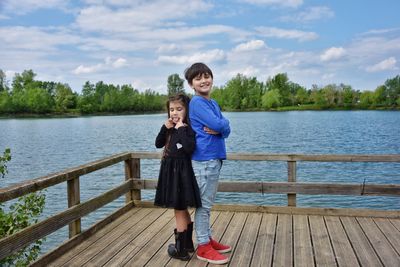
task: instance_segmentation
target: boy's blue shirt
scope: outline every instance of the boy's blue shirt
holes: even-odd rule
[[[189,106],[189,116],[192,128],[196,134],[196,147],[192,157],[193,160],[204,161],[215,159],[226,159],[225,138],[229,137],[230,131],[229,121],[225,118],[224,118],[216,101],[212,99],[209,100],[203,97],[195,95],[191,100]],[[218,135],[207,134],[204,130],[205,126],[219,133]]]

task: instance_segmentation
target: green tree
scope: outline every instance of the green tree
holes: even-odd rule
[[[278,89],[274,89],[266,92],[262,97],[262,107],[268,109],[280,107],[282,103],[281,102],[281,97]]]
[[[400,97],[400,75],[397,75],[397,76],[391,79],[386,80],[385,84],[386,90],[386,101],[388,106],[394,106],[399,104],[397,104]]]
[[[350,85],[341,85],[343,94],[343,101],[345,106],[350,107],[356,104],[359,99],[358,93],[354,90],[352,88]]]
[[[267,79],[266,87],[268,91],[277,90],[278,90],[280,97],[280,101],[282,106],[288,106],[292,104],[291,102],[290,95],[291,94],[290,89],[290,85],[288,77],[286,73],[279,73],[274,76],[275,77]]]
[[[313,85],[311,90],[310,97],[310,102],[319,107],[323,107],[327,105],[327,103],[324,95],[322,91],[317,85]]]
[[[301,87],[296,91],[295,100],[296,98],[296,103],[301,104],[305,104],[309,103],[309,96],[307,90],[305,88]]]
[[[29,89],[26,93],[26,99],[27,103],[28,111],[34,113],[41,113],[39,114],[50,112],[52,109],[52,105],[53,99],[52,99],[50,94],[45,90],[41,88],[32,88],[34,89]]]
[[[322,103],[319,103],[324,107],[334,107],[336,103],[336,99],[337,93],[336,86],[331,84],[326,86],[321,90],[324,100]]]
[[[248,88],[247,92],[248,94],[247,98],[248,98],[247,104],[247,108],[254,109],[258,109],[262,107],[262,96],[265,92],[265,87],[263,83],[258,81],[256,78],[257,77],[254,77],[246,79],[246,83]]]
[[[131,111],[138,111],[142,110],[141,102],[141,98],[140,94],[138,90],[133,88],[131,85],[122,85],[121,90],[121,97],[123,102],[122,105],[124,108],[124,110]]]
[[[290,91],[289,98],[289,102],[292,106],[301,103],[297,100],[300,99],[301,99],[303,104],[307,99],[307,92],[305,88],[296,83],[290,82],[289,83],[289,93]],[[300,94],[297,93],[300,91]],[[304,95],[303,93],[304,91]]]
[[[370,91],[363,91],[360,95],[360,107],[363,108],[367,108],[371,106],[373,106],[374,102],[374,93]]]
[[[212,98],[220,105],[221,109],[225,110],[226,109],[226,105],[225,101],[226,97],[224,97],[225,93],[225,91],[223,87],[214,87],[212,91],[211,92],[211,98]]]
[[[25,196],[21,197],[15,202],[4,208],[4,204],[0,202],[0,239],[13,234],[37,222],[39,217],[41,214],[45,205],[45,195],[41,191],[36,193],[32,193]],[[14,254],[0,260],[0,266],[26,266],[38,258],[43,240],[39,240],[34,243],[23,248]],[[7,164],[11,159],[11,153],[10,149],[6,149],[0,159],[0,174],[4,179],[4,176],[7,172]]]
[[[57,83],[56,88],[55,86],[54,98],[55,106],[56,110],[60,112],[64,112],[68,110],[69,109],[76,108],[77,102],[77,97],[75,93],[74,94],[68,84]]]
[[[240,110],[242,105],[247,101],[245,100],[243,104],[243,99],[245,99],[247,95],[247,88],[244,81],[246,78],[245,76],[241,74],[237,74],[235,77],[228,81],[225,87],[226,100],[225,101],[226,105],[229,109]]]
[[[80,97],[78,99],[78,107],[81,111],[83,113],[91,113],[96,111],[95,98],[95,89],[94,84],[92,84],[88,81],[86,81],[82,88],[82,93]]]
[[[34,70],[24,70],[22,74],[16,73],[13,79],[12,86],[13,92],[18,93],[16,92],[23,91],[29,88],[29,86],[33,84],[34,79],[36,75],[33,71]]]
[[[235,77],[228,81],[228,82],[223,90],[225,92],[219,94],[223,99],[224,106],[230,109],[239,110],[253,109],[257,108],[261,108],[262,104],[261,102],[261,98],[264,92],[264,84],[257,81],[256,77],[247,77],[241,74],[237,74]]]
[[[387,102],[387,90],[386,86],[382,85],[380,86],[378,86],[374,92],[374,104],[377,106],[385,106]]]
[[[4,73],[2,69],[0,69],[0,92],[4,91],[8,91],[8,86],[6,78],[6,74]]]
[[[13,112],[12,103],[12,99],[9,92],[7,91],[1,91],[0,94],[0,113],[11,113]]]
[[[182,92],[184,92],[184,80],[180,78],[178,74],[173,74],[168,76],[167,86],[168,90],[168,95],[173,95]]]
[[[150,89],[146,89],[143,96],[143,104],[146,111],[151,111],[162,110],[164,107],[165,102],[165,98],[164,98],[157,93]]]
[[[114,112],[118,112],[122,111],[122,107],[121,103],[122,101],[120,91],[115,87],[109,87],[108,91],[105,93],[103,101],[101,110],[104,111]]]

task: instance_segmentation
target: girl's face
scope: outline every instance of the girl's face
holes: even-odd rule
[[[184,105],[179,101],[171,101],[169,104],[169,115],[172,120],[175,124],[180,120],[183,122],[184,119],[186,115],[186,109]]]
[[[213,83],[213,79],[211,75],[206,73],[204,73],[197,76],[192,80],[192,84],[191,86],[195,91],[197,95],[200,95],[209,98]]]

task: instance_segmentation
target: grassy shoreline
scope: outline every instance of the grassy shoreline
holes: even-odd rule
[[[21,118],[75,118],[79,117],[102,116],[114,116],[133,115],[137,115],[158,114],[167,112],[165,111],[154,111],[132,112],[105,112],[85,113],[75,112],[67,112],[61,113],[57,112],[53,113],[38,114],[34,113],[27,113],[5,114],[0,114],[0,119]],[[227,112],[274,112],[297,111],[358,111],[362,110],[369,111],[400,111],[400,108],[396,107],[380,107],[370,108],[348,107],[337,107],[329,108],[311,105],[301,105],[299,106],[294,106],[280,107],[272,109],[267,110],[263,109],[256,109],[234,110],[226,109],[222,111]]]

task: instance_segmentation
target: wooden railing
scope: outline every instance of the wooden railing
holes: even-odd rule
[[[8,187],[0,189],[0,202],[8,201],[30,193],[50,187],[67,181],[68,209],[10,236],[0,239],[0,259],[5,257],[63,227],[69,224],[69,236],[75,241],[70,246],[77,244],[108,223],[112,221],[136,205],[141,205],[141,189],[155,189],[157,181],[156,179],[141,179],[140,164],[140,159],[160,159],[162,154],[154,152],[126,152],[109,157],[57,173],[31,180]],[[228,160],[253,161],[287,161],[288,182],[242,182],[224,181],[219,184],[218,191],[225,192],[276,193],[287,194],[289,211],[293,213],[296,205],[296,194],[311,194],[358,195],[362,196],[373,195],[400,196],[400,184],[340,184],[318,183],[303,183],[297,182],[296,173],[296,164],[300,161],[333,162],[400,162],[400,155],[310,155],[254,154],[237,153],[228,155]],[[118,163],[125,161],[125,182],[99,196],[80,204],[80,177],[87,174]],[[126,205],[81,234],[81,218],[125,194]],[[383,211],[373,211],[380,216],[400,217],[400,211],[391,211],[387,213]],[[276,208],[273,212],[280,212]]]

